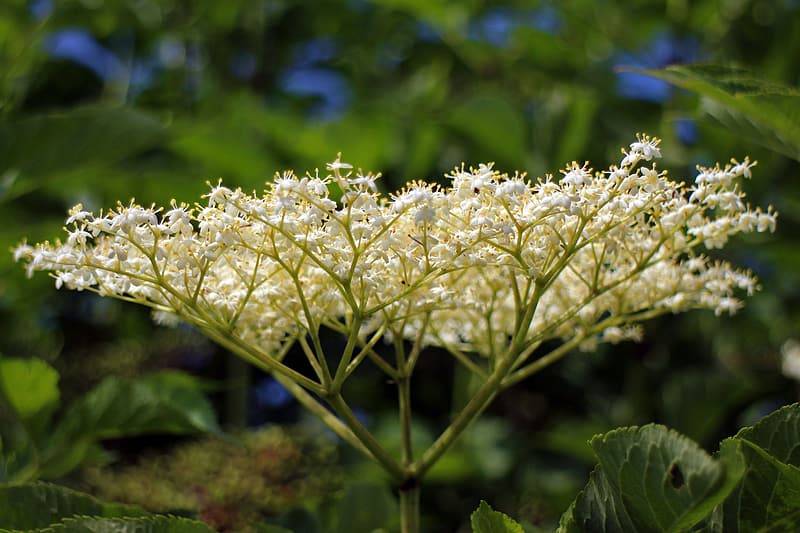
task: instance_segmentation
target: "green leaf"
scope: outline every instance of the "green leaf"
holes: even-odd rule
[[[89,106],[56,113],[51,113],[28,117],[0,124],[0,175],[13,168],[25,176],[44,177],[61,174],[87,164],[108,163],[115,162],[157,144],[164,138],[166,131],[163,125],[153,116],[129,107]]]
[[[0,487],[0,528],[28,531],[49,526],[65,518],[80,515],[103,517],[145,516],[145,512],[133,506],[104,503],[89,495],[55,485],[43,483],[5,487]]]
[[[13,358],[1,357],[0,362],[0,483],[21,483],[37,478],[39,463],[39,456],[36,444],[38,438],[44,433],[52,414],[59,402],[58,373],[44,361],[31,358]]]
[[[656,77],[700,95],[705,99],[704,111],[737,134],[745,136],[789,157],[800,160],[800,90],[758,79],[751,73],[743,69],[713,65],[684,65],[680,66],[670,66],[660,70],[636,70],[641,73]]]
[[[36,447],[28,432],[18,419],[4,412],[0,412],[0,485],[7,484],[18,484],[36,479],[38,473],[39,459]]]
[[[132,518],[116,518],[82,517],[69,518],[42,531],[57,533],[213,533],[214,530],[202,522],[181,517],[161,515]]]
[[[518,523],[503,513],[493,510],[488,503],[482,500],[477,510],[472,513],[471,518],[471,524],[473,533],[524,533],[523,527]]]
[[[59,401],[59,393],[58,384],[59,376],[55,369],[42,360],[31,358],[15,358],[1,357],[0,362],[0,393],[23,422],[28,422],[42,415],[49,414]]]
[[[575,533],[587,531],[596,532],[619,532],[632,531],[636,529],[618,493],[609,483],[600,466],[594,469],[586,486],[578,495],[576,499],[562,516],[558,528],[558,533]]]
[[[800,403],[795,403],[781,408],[766,416],[753,426],[741,429],[734,438],[747,441],[762,448],[780,462],[800,467]]]
[[[746,469],[741,483],[733,494],[723,504],[717,530],[727,532],[795,532],[800,519],[800,451],[800,404],[794,404],[780,409],[764,418],[753,426],[742,429],[736,436],[723,442],[722,449],[736,447],[740,449],[746,463]]]
[[[691,440],[662,426],[649,425],[643,427],[621,428],[593,438],[590,444],[599,460],[599,466],[592,475],[589,483],[562,518],[560,531],[684,531],[698,524],[711,513],[714,507],[723,501],[734,488],[742,475],[741,456],[731,450],[715,459],[710,456]]]
[[[216,433],[220,432],[213,409],[196,380],[187,379],[185,374],[173,372],[161,372],[146,377],[134,379],[107,378],[69,408],[64,417],[56,428],[44,454],[43,477],[55,478],[64,475],[80,464],[97,440],[145,434],[162,433],[187,434],[207,432]]]

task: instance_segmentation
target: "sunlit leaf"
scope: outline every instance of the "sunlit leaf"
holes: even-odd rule
[[[503,513],[493,510],[486,501],[481,501],[477,510],[472,513],[471,518],[471,525],[473,533],[524,533],[523,527],[518,523]]]
[[[797,89],[766,81],[743,69],[713,65],[677,65],[658,70],[640,70],[639,72],[659,78],[700,95],[706,100],[703,110],[739,135],[743,135],[787,156],[800,160],[800,93]]]

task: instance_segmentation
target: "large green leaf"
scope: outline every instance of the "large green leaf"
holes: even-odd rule
[[[800,404],[796,403],[781,408],[766,416],[753,426],[744,428],[734,437],[753,444],[762,448],[780,462],[800,467]]]
[[[155,117],[130,107],[94,105],[60,112],[26,117],[17,120],[0,123],[0,175],[11,169],[21,172],[25,176],[45,177],[61,174],[80,166],[101,163],[111,163],[158,144],[164,137],[166,129]]]
[[[524,533],[523,527],[518,523],[505,514],[492,509],[487,502],[481,501],[478,509],[473,512],[471,516],[471,525],[473,533]]]
[[[634,531],[635,527],[618,493],[609,483],[602,469],[598,466],[592,473],[586,487],[580,492],[575,500],[561,518],[558,533],[599,532],[615,532]]]
[[[646,532],[685,531],[699,523],[711,513],[715,506],[722,502],[735,487],[742,475],[741,457],[733,449],[715,459],[710,456],[691,440],[661,425],[649,425],[641,427],[622,428],[595,437],[590,443],[599,460],[599,466],[592,475],[590,482],[562,518],[560,532],[585,531],[623,532],[632,530]]]
[[[800,522],[800,454],[800,404],[793,404],[770,414],[752,427],[744,428],[734,437],[723,442],[722,449],[736,446],[740,448],[746,462],[746,469],[741,483],[722,507],[721,516],[717,517],[717,530],[726,532],[795,532]]]
[[[42,476],[53,478],[63,475],[79,465],[91,450],[97,440],[152,433],[167,433],[184,434],[220,431],[213,409],[202,390],[202,386],[184,374],[173,372],[163,372],[135,379],[108,378],[70,407],[57,427],[45,450],[42,471]]]
[[[0,485],[22,483],[37,478],[39,460],[38,451],[30,434],[16,416],[6,410],[0,404]]]
[[[113,518],[91,517],[84,516],[64,519],[60,522],[40,531],[44,533],[187,533],[213,533],[214,530],[202,522],[181,517],[158,515],[132,518]]]
[[[670,66],[660,70],[643,70],[639,72],[659,78],[700,95],[704,98],[704,109],[707,113],[737,134],[745,136],[787,156],[800,160],[800,93],[797,89],[765,81],[743,69],[713,65],[684,65],[680,66]]]
[[[60,486],[43,483],[5,487],[0,487],[0,528],[28,531],[49,526],[65,518],[81,515],[103,517],[145,516],[145,512],[132,506],[104,503],[91,496]]]

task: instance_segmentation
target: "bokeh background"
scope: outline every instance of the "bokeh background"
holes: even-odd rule
[[[367,170],[383,171],[382,186],[388,193],[412,178],[436,179],[456,164],[494,161],[499,168],[544,175],[577,158],[603,169],[640,130],[663,138],[664,165],[676,176],[692,179],[695,165],[749,155],[760,162],[746,188],[755,204],[773,204],[781,214],[776,234],[737,240],[723,255],[757,272],[763,289],[738,316],[718,318],[706,312],[663,318],[647,325],[644,343],[601,348],[597,354],[577,354],[502,395],[432,475],[423,492],[423,515],[432,532],[462,528],[479,500],[546,529],[554,524],[586,480],[594,459],[586,442],[591,435],[622,425],[658,422],[674,427],[713,451],[719,439],[798,396],[797,376],[782,372],[782,356],[800,358],[798,316],[800,182],[797,161],[713,118],[701,97],[657,79],[627,70],[697,62],[744,66],[762,79],[791,86],[800,84],[800,3],[796,0],[719,0],[511,2],[419,0],[294,1],[290,0],[4,0],[0,5],[0,293],[0,354],[45,359],[59,371],[62,400],[79,397],[107,375],[137,376],[160,369],[179,369],[202,377],[220,420],[228,428],[275,426],[304,433],[287,460],[301,471],[330,473],[329,453],[345,466],[329,479],[270,503],[273,516],[303,505],[308,490],[315,500],[336,497],[349,481],[381,481],[381,474],[344,449],[321,452],[315,447],[337,447],[273,379],[238,363],[188,328],[158,328],[144,310],[89,295],[55,291],[46,275],[27,280],[6,250],[26,236],[32,241],[58,236],[66,209],[79,202],[93,210],[135,197],[140,203],[198,200],[210,180],[257,190],[279,169],[314,170],[343,152],[343,159]],[[107,479],[115,470],[137,465],[144,472],[180,472],[229,455],[214,448],[175,454],[175,446],[192,445],[184,438],[152,436],[104,442],[115,455],[111,466],[72,474],[71,483],[117,499],[137,500],[136,472]],[[420,361],[413,385],[418,437],[425,441],[442,429],[451,411],[463,403],[471,383],[447,356],[432,351]],[[362,418],[386,442],[398,441],[393,386],[365,367],[346,392]],[[206,511],[220,528],[236,508]],[[254,471],[243,459],[242,477]]]

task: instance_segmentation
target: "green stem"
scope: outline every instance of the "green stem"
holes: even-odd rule
[[[413,460],[412,433],[411,420],[410,387],[410,379],[407,375],[397,381],[399,404],[402,444],[402,456],[403,464],[407,467],[412,464]]]
[[[358,333],[361,326],[361,318],[355,315],[350,327],[346,346],[342,355],[336,372],[333,381],[332,390],[337,393],[341,388],[343,383],[347,376],[347,368],[352,358],[358,339]]]
[[[401,533],[418,533],[420,530],[420,485],[414,482],[411,487],[401,487],[399,492],[400,502],[401,528]]]

